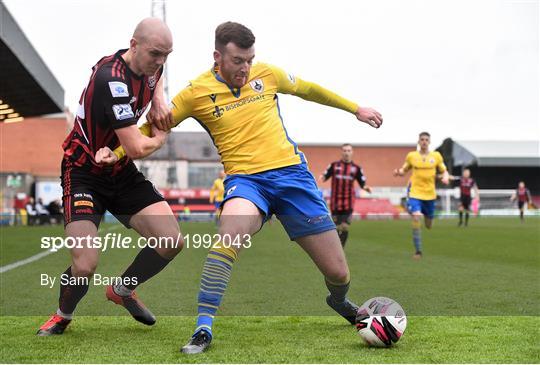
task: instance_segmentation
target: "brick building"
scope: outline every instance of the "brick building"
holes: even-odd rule
[[[361,166],[367,179],[369,185],[376,187],[400,187],[406,184],[406,178],[395,178],[392,174],[393,169],[400,167],[403,164],[406,154],[416,148],[415,144],[403,145],[387,145],[383,144],[379,145],[357,145],[353,144],[354,153],[353,158],[354,162]],[[313,174],[317,177],[326,169],[330,162],[341,159],[341,145],[309,144],[299,144],[300,150],[304,152],[308,160],[309,167]],[[324,188],[330,188],[330,181],[320,185]]]

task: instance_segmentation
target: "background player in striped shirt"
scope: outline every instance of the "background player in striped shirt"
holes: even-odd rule
[[[435,210],[437,172],[441,173],[441,181],[445,184],[449,184],[449,175],[440,152],[429,150],[430,140],[430,134],[427,132],[420,133],[418,143],[420,150],[409,152],[402,167],[394,170],[394,176],[402,176],[410,170],[412,170],[412,172],[407,189],[407,207],[412,219],[412,225],[413,241],[415,248],[415,253],[413,258],[418,259],[422,257],[421,226],[421,217],[423,216],[426,229],[431,228]]]
[[[525,181],[520,181],[516,190],[513,194],[511,198],[512,202],[517,200],[520,217],[521,222],[524,222],[524,214],[525,204],[531,204],[532,202],[530,191],[525,185]]]
[[[355,200],[355,181],[357,181],[361,189],[371,193],[371,188],[366,185],[366,178],[361,167],[352,161],[353,152],[353,148],[351,144],[343,144],[341,148],[341,159],[330,164],[325,172],[319,177],[319,181],[325,181],[332,178],[330,206],[333,221],[336,225],[338,234],[343,248],[347,240],[353,212]]]
[[[462,172],[462,176],[449,176],[450,180],[455,180],[459,181],[460,192],[459,217],[459,221],[458,226],[463,226],[463,215],[465,215],[465,219],[464,223],[465,227],[468,226],[469,216],[471,210],[472,194],[473,189],[474,191],[475,199],[480,200],[479,190],[478,186],[476,182],[471,176],[470,169],[466,168]]]
[[[63,145],[62,177],[65,235],[71,238],[96,237],[103,214],[108,210],[128,228],[134,228],[141,236],[172,238],[173,243],[166,247],[143,248],[122,275],[119,283],[107,287],[106,294],[107,298],[117,304],[124,306],[137,321],[151,326],[156,320],[154,316],[135,295],[134,289],[161,271],[181,249],[183,244],[177,222],[169,206],[153,185],[135,167],[132,158],[142,158],[165,143],[167,134],[153,127],[149,137],[140,134],[136,123],[151,102],[150,119],[166,124],[172,117],[163,96],[161,77],[164,63],[172,49],[172,36],[167,26],[158,18],[146,18],[138,24],[131,39],[129,49],[120,50],[112,55],[104,57],[95,65],[89,82],[82,94],[74,126]],[[89,289],[89,280],[97,269],[100,247],[85,243],[70,249],[72,263],[62,275],[58,310],[37,332],[38,336],[61,335],[71,321],[76,306]],[[109,159],[111,149],[118,147],[122,143],[129,157],[115,163]]]

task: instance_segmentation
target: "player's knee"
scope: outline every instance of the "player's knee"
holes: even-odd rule
[[[327,273],[326,277],[328,281],[337,285],[347,284],[350,280],[350,274],[348,268],[345,266],[342,266],[334,268],[328,272]]]
[[[96,270],[97,266],[97,262],[90,261],[84,260],[78,260],[74,262],[73,263],[71,267],[72,271],[72,275],[76,277],[92,277],[94,274]]]
[[[185,242],[185,241],[182,235],[181,236],[180,232],[175,241],[175,245],[173,249],[173,250],[175,253],[175,255],[179,253],[184,248]]]
[[[164,235],[162,237],[162,242],[166,243],[155,250],[163,257],[167,259],[171,259],[175,257],[179,253],[180,253],[184,246],[184,239],[180,232],[176,233],[178,234],[173,233]]]
[[[228,241],[226,240],[235,241],[243,241],[245,237],[248,233],[246,229],[239,225],[227,225],[229,226],[220,228],[219,232],[219,236],[220,236],[222,241]]]

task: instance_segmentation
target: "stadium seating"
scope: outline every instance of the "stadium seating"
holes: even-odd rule
[[[388,199],[368,198],[357,198],[355,202],[354,210],[354,214],[358,216],[362,219],[364,219],[370,216],[385,216],[395,218],[399,218],[399,210],[391,204],[391,203]]]

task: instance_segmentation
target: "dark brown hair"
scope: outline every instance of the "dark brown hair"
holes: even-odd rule
[[[352,149],[353,146],[349,143],[346,143],[342,144],[341,148],[342,146],[342,148],[348,146],[350,146]]]
[[[419,137],[426,136],[430,138],[430,134],[429,133],[424,131],[425,132],[421,132],[419,135]]]
[[[250,29],[241,24],[234,22],[226,22],[221,24],[216,28],[215,35],[215,48],[221,52],[227,44],[231,42],[237,46],[244,49],[247,49],[254,45],[255,37]]]

